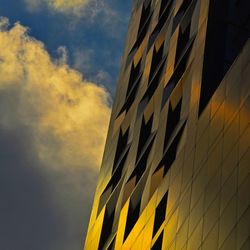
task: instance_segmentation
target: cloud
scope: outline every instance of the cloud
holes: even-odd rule
[[[83,12],[88,5],[90,3],[96,0],[24,0],[27,6],[30,11],[36,11],[42,8],[44,5],[58,12],[68,14],[70,15],[81,16]]]
[[[113,3],[113,0],[23,0],[27,9],[31,12],[38,12],[43,10],[46,8],[51,11],[70,17],[71,18],[67,19],[69,27],[73,29],[80,20],[84,19],[84,22],[95,22],[97,16],[99,17],[98,21],[99,23],[101,18],[100,26],[104,26],[110,34],[116,37],[117,35],[117,29],[122,25],[127,24],[128,20],[124,16],[123,11],[117,11],[117,3]]]
[[[101,83],[107,86],[111,83],[112,83],[113,80],[109,73],[102,67],[105,65],[99,65],[99,68],[98,66],[96,62],[97,62],[98,58],[100,55],[96,55],[94,50],[92,49],[75,49],[74,48],[72,62],[73,68],[81,72],[88,72],[88,77],[95,82],[99,84]],[[103,54],[107,56],[105,57],[107,58],[111,58],[111,55],[106,55],[107,54],[103,50]],[[112,62],[107,62],[105,66],[109,66]]]
[[[4,242],[8,249],[54,249],[76,249],[81,246],[82,234],[88,223],[88,217],[105,141],[110,114],[109,99],[109,94],[103,87],[84,80],[81,74],[67,65],[67,51],[63,46],[57,50],[61,55],[61,59],[53,60],[48,53],[43,43],[29,36],[25,27],[18,23],[9,29],[7,18],[0,18],[0,139],[1,143],[0,158],[0,169],[1,197],[5,197],[5,207],[0,205],[0,213],[4,222],[0,227],[0,242]],[[33,241],[41,242],[39,247],[33,247]],[[18,236],[17,241],[13,240],[14,234]],[[40,241],[37,238],[42,235]]]

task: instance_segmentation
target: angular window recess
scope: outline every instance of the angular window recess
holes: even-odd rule
[[[151,14],[151,0],[150,1],[146,1],[143,5],[142,10],[140,21],[138,32],[138,38],[143,30],[146,34],[147,28],[145,31],[145,26],[148,22],[149,18],[150,20]]]
[[[112,171],[113,173],[116,168],[118,161],[119,163],[120,158],[122,155],[122,154],[126,148],[127,147],[129,132],[129,127],[123,135],[123,133],[121,129],[120,130],[117,146],[114,160],[113,171]]]
[[[189,40],[191,26],[191,22],[190,21],[186,27],[180,26],[179,34],[177,44],[176,54],[175,59],[175,67],[178,62],[180,58],[188,44]]]
[[[183,2],[178,11],[176,15],[180,15],[181,14],[183,16],[185,12],[186,12],[190,5],[193,0],[183,0]]]
[[[152,79],[149,85],[148,90],[147,89],[145,96],[144,94],[144,98],[147,98],[148,100],[149,101],[153,95],[158,86],[160,82],[164,66],[165,66],[166,58],[163,58],[163,59],[161,63],[158,68],[156,73]]]
[[[166,147],[169,142],[169,140],[180,119],[181,110],[182,102],[182,98],[181,98],[178,103],[176,107],[173,110],[171,102],[169,104],[168,115],[167,120],[166,131],[164,143],[164,148],[166,148]]]
[[[140,210],[141,200],[139,199],[135,202],[131,200],[130,201],[129,208],[128,212],[126,225],[125,229],[124,240],[125,241],[132,229],[136,223],[138,219],[140,214]]]
[[[153,232],[153,238],[157,232],[164,221],[165,220],[167,205],[168,195],[168,191],[163,197],[157,207],[155,212],[155,216]]]
[[[166,175],[174,161],[175,161],[177,154],[178,147],[180,142],[186,125],[186,120],[179,130],[176,135],[173,139],[170,145],[167,149],[168,150],[164,150],[164,155],[161,161],[155,171],[153,175],[157,174],[159,170],[161,172],[163,167],[163,174],[162,178]],[[152,192],[154,191],[153,189]]]
[[[179,10],[175,16],[173,22],[172,32],[173,34],[175,30],[179,23],[187,22],[186,23],[191,21],[193,14],[197,1],[198,0],[184,0],[182,5],[181,6]]]
[[[115,236],[111,243],[107,249],[108,250],[114,250],[115,248],[115,242],[116,238]]]
[[[127,90],[125,103],[124,104],[119,113],[118,116],[125,111],[128,111],[134,102],[139,86],[140,81],[142,76],[141,67],[141,59],[135,68],[134,63],[132,65],[131,74],[130,72],[130,77]]]
[[[160,235],[156,241],[155,242],[152,248],[150,249],[155,250],[161,250],[162,249],[163,235],[163,230]]]
[[[166,23],[168,19],[172,6],[173,0],[168,1],[164,0],[162,0],[159,14],[159,18],[158,22],[151,35],[150,36],[149,40],[148,45],[147,51],[149,51],[151,47],[154,43],[159,33],[163,27]]]
[[[169,98],[173,91],[176,85],[176,81],[174,81],[174,79],[168,83],[165,87],[163,91],[162,104],[162,109],[163,107]]]
[[[199,111],[199,117],[210,100],[226,73],[250,36],[250,25],[249,4],[249,0],[236,1],[222,0],[220,1],[211,1],[209,8],[209,12],[207,28],[207,33],[205,45],[205,51],[200,98]],[[216,62],[216,65],[213,63]]]
[[[124,111],[128,111],[134,102],[139,86],[139,83],[141,79],[142,73],[139,78],[138,78],[136,83],[133,86],[123,106],[117,117],[123,113]]]
[[[135,178],[134,185],[136,185],[138,183],[145,171],[146,170],[148,158],[151,151],[151,150],[153,143],[154,136],[152,135],[150,142],[147,144],[145,149],[142,153],[137,163],[136,164],[134,171],[132,173],[130,179],[129,177],[129,181]]]
[[[149,100],[148,99],[146,95],[145,95],[144,99],[143,97],[139,104],[137,110],[137,120],[138,118],[141,114],[143,114],[144,111],[147,105]]]
[[[159,85],[162,75],[163,70],[165,65],[166,59],[166,57],[164,57],[161,62],[157,71],[153,77],[154,78],[150,81],[149,86],[146,91],[146,92],[143,97],[138,106],[137,115],[137,117],[143,112],[146,106],[152,97],[154,95],[155,91]]]
[[[138,160],[135,165],[135,167],[128,181],[127,181],[124,191],[123,201],[124,203],[131,194],[136,187],[140,180],[144,178],[142,177],[145,177],[144,173],[146,172],[147,168],[148,158],[152,148],[154,142],[155,134],[156,133],[152,134],[148,140],[148,141],[144,147],[144,148]],[[141,183],[144,181],[142,180],[139,185],[145,185]]]
[[[103,221],[101,234],[99,244],[98,250],[103,250],[103,248],[105,245],[112,232],[113,223],[114,219],[115,209],[114,209],[110,212],[108,208],[106,208],[104,217],[104,221]]]
[[[143,5],[141,17],[138,32],[137,39],[135,43],[129,53],[126,64],[126,69],[130,62],[131,62],[135,53],[141,44],[145,37],[147,33],[151,20],[152,16],[151,5],[151,0],[146,2]],[[132,54],[133,56],[131,56]]]
[[[121,159],[108,184],[100,197],[98,209],[98,215],[99,213],[107,201],[114,190],[117,186],[121,179],[124,165],[126,161],[129,149],[129,146],[125,151]]]
[[[195,37],[193,37],[189,42],[179,61],[176,66],[175,70],[168,83],[165,87],[163,91],[162,106],[163,107],[169,98],[172,92],[179,81],[183,75],[186,70],[187,64],[191,51],[193,47]]]
[[[147,122],[146,123],[144,117],[142,118],[142,122],[140,132],[138,147],[136,161],[137,161],[147,142],[151,134],[152,127],[153,121],[153,114]]]
[[[138,81],[137,81],[140,75],[141,71],[140,72],[141,68],[141,58],[140,60],[136,66],[135,67],[133,62],[132,66],[129,80],[126,96],[126,98],[130,95],[131,91],[136,83],[138,83]]]
[[[162,0],[161,3],[159,15],[159,20],[164,12],[165,14],[166,12],[167,16],[168,16],[170,12],[172,6],[173,0]]]
[[[161,46],[157,51],[155,47],[154,48],[152,59],[150,72],[149,77],[149,82],[150,82],[155,73],[156,70],[162,61],[163,56],[164,44],[163,42]]]
[[[173,33],[175,29],[180,22],[186,12],[190,6],[190,5],[192,1],[193,0],[183,0],[183,2],[175,16],[173,22]]]

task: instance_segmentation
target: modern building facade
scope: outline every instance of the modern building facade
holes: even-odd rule
[[[250,39],[250,0],[134,0],[133,8],[116,96],[114,103],[109,130],[85,245],[86,250],[132,249],[136,250],[185,249],[192,250],[237,249],[250,250]]]

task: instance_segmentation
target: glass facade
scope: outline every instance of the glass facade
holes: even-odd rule
[[[84,249],[89,250],[108,250],[185,249],[190,250],[237,249],[250,250],[250,39],[250,0],[138,0],[134,2],[116,95],[114,102],[104,155]]]

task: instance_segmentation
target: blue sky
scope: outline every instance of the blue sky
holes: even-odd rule
[[[82,248],[86,233],[94,193],[110,117],[110,101],[114,95],[124,45],[131,7],[131,0],[12,0],[0,0],[0,198],[0,243],[1,249],[16,250],[77,250]]]
[[[81,17],[59,13],[51,10],[47,6],[42,6],[37,10],[32,11],[28,9],[23,0],[0,0],[0,15],[9,18],[11,23],[19,22],[30,29],[29,34],[44,43],[49,53],[54,57],[58,56],[57,50],[59,46],[66,46],[68,53],[68,62],[70,65],[83,73],[85,78],[104,85],[113,96],[115,90],[116,80],[119,72],[120,60],[123,50],[131,6],[131,0],[124,1],[120,0],[103,0],[98,2],[103,2],[103,10],[101,3],[98,7],[97,13],[93,16],[90,9]],[[79,57],[82,57],[82,62]]]

